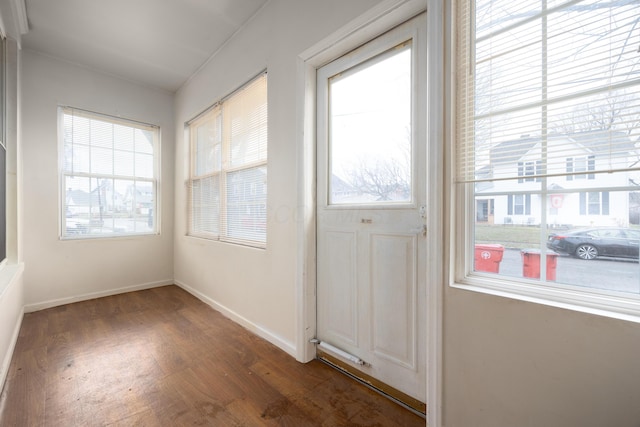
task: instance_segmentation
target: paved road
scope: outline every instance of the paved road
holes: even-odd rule
[[[564,255],[558,255],[556,269],[556,283],[573,285],[640,294],[640,265],[637,260],[630,260],[599,258],[587,261]],[[502,275],[514,277],[523,277],[523,262],[520,250],[505,249],[499,272]]]

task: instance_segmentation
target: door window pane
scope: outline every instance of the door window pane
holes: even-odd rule
[[[412,201],[411,156],[412,152],[411,131],[411,43],[406,43],[329,79],[329,144],[330,148],[329,183],[329,204],[339,204],[406,203]]]

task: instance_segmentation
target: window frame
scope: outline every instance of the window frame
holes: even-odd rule
[[[187,182],[187,236],[262,249],[266,249],[267,244],[268,158],[268,84],[267,69],[258,74],[187,122],[185,126],[189,147],[189,168]],[[239,165],[233,164],[231,144],[231,124],[227,124],[225,116],[225,105],[234,101],[236,95],[241,95],[245,89],[249,88],[264,78],[266,116],[261,126],[265,128],[266,138],[264,153],[262,158]],[[243,172],[264,170],[264,182],[262,186],[264,201],[259,209],[264,220],[264,241],[255,239],[232,236],[229,227],[230,208],[235,205],[228,200],[229,189],[232,184],[235,188],[243,187],[242,194],[259,197],[257,182],[244,180],[239,183],[231,183],[229,177]],[[199,162],[197,155],[197,130],[199,125],[208,123],[212,114],[217,122],[218,139],[216,143],[220,147],[218,165],[211,165],[213,169],[205,174],[198,174]],[[218,206],[203,205],[202,199],[196,204],[195,196],[196,182],[204,179],[218,180],[212,190],[217,189]],[[247,205],[246,208],[253,212],[257,205]],[[207,209],[213,209],[205,219]],[[239,230],[247,232],[249,228]],[[206,229],[211,224],[210,229]]]
[[[531,216],[531,194],[527,193],[517,193],[515,194],[507,194],[507,215],[512,216]],[[520,210],[520,212],[516,211]]]
[[[112,115],[59,104],[58,109],[58,142],[59,170],[58,174],[59,184],[59,199],[60,203],[59,216],[59,239],[66,241],[94,239],[132,238],[156,235],[160,235],[160,215],[158,207],[160,206],[160,164],[161,130],[159,126],[131,119],[117,117]],[[151,185],[153,201],[148,209],[152,210],[146,214],[140,214],[140,218],[147,218],[148,223],[152,221],[151,229],[137,232],[117,231],[110,233],[67,233],[67,196],[66,177],[88,178],[90,185],[92,179],[124,180],[147,183]],[[65,115],[75,113],[87,119],[149,132],[152,136],[152,176],[148,177],[135,175],[118,175],[112,169],[112,173],[77,171],[65,169]],[[113,147],[109,149],[112,154],[120,150]],[[139,151],[134,148],[132,152],[134,156]],[[91,224],[91,217],[88,222]]]
[[[451,172],[453,176],[450,200],[451,212],[451,261],[452,271],[449,282],[451,287],[468,291],[479,292],[577,311],[636,322],[640,322],[640,296],[631,294],[625,295],[600,289],[591,288],[587,289],[567,284],[557,285],[551,282],[523,279],[473,271],[474,265],[474,237],[476,194],[486,197],[495,197],[499,193],[476,193],[475,186],[483,181],[459,183],[456,178],[457,166],[461,153],[460,145],[459,122],[465,119],[460,96],[467,96],[474,88],[466,88],[460,82],[460,74],[469,73],[471,65],[464,62],[473,58],[473,53],[465,52],[465,59],[460,59],[460,45],[475,45],[469,32],[474,31],[472,24],[460,24],[458,13],[462,9],[460,0],[451,16],[453,43],[450,66],[456,71],[451,82],[451,92],[454,103],[452,107],[451,134],[453,142],[451,150]],[[582,176],[586,182],[579,188],[571,188],[571,192],[597,192],[600,196],[600,213],[603,208],[602,194],[618,188],[601,188],[587,184],[586,180],[595,179],[596,157],[592,155],[584,156],[586,168]],[[532,180],[525,171],[525,162],[521,161],[513,164],[518,166],[517,183],[523,183]],[[578,174],[568,170],[569,164],[567,163],[567,181],[577,179]],[[545,198],[552,193],[548,188],[533,193]],[[540,257],[541,271],[546,267],[545,257]]]
[[[595,170],[595,155],[586,155],[588,156],[568,157],[566,159],[566,171],[568,175],[566,177],[566,181],[581,180],[587,179],[591,180],[595,179],[595,173],[587,173]],[[578,168],[578,164],[585,166]]]
[[[531,182],[541,182],[541,178],[542,177],[538,176],[542,174],[542,160],[536,160],[534,161],[521,161],[517,162],[518,172],[518,183]]]
[[[9,255],[7,222],[7,198],[7,169],[8,164],[7,149],[7,111],[8,107],[7,84],[7,40],[5,36],[0,36],[0,266],[6,265]]]
[[[609,215],[610,210],[609,191],[581,191],[579,194],[579,214],[582,216],[592,216]],[[593,201],[593,196],[597,196],[597,201]],[[594,211],[594,208],[597,208],[597,212]]]

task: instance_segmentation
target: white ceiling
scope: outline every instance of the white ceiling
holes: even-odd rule
[[[240,28],[254,15],[267,0],[25,0],[29,31],[22,35],[22,48],[37,51],[130,80],[150,85],[174,92]]]

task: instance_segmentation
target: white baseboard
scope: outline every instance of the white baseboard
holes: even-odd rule
[[[224,306],[197,290],[179,281],[174,280],[175,284],[204,302],[223,315],[264,339],[275,345],[293,357],[296,358],[296,349],[294,344],[284,339],[276,334],[249,320]]]
[[[159,281],[151,282],[120,288],[86,294],[78,295],[71,297],[63,298],[25,305],[24,310],[25,313],[29,313],[63,305],[83,301],[130,292],[175,284],[172,278]]]

